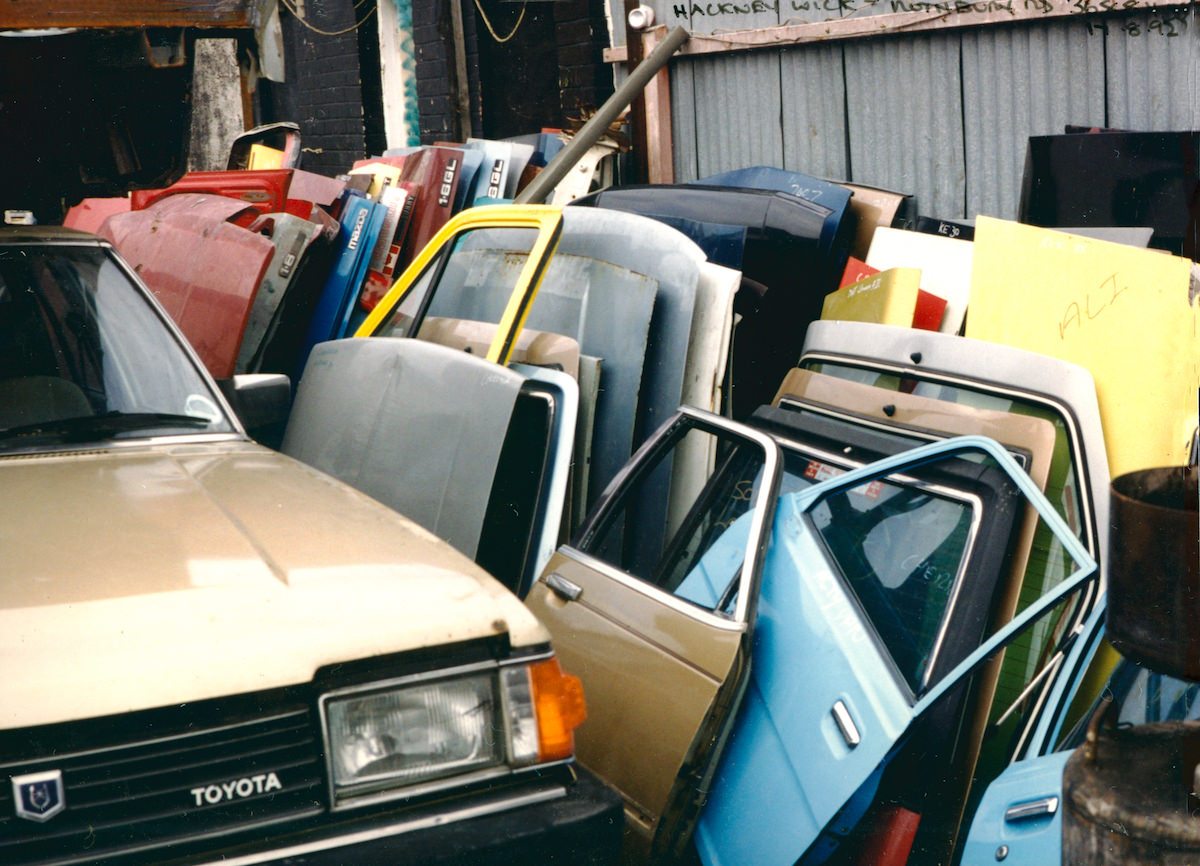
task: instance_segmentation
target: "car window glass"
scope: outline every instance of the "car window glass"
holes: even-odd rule
[[[478,228],[464,232],[457,237],[436,286],[427,314],[431,317],[453,317],[496,324],[500,321],[539,233],[537,229],[518,227]]]
[[[495,324],[500,320],[539,232],[533,228],[507,226],[472,229],[462,232],[430,261],[405,294],[403,298],[375,331],[378,336],[413,336],[412,329],[419,316],[450,316]],[[429,307],[422,315],[422,306]]]
[[[831,555],[914,693],[920,690],[955,583],[963,569],[969,551],[976,514],[972,501],[941,495],[919,487],[878,479],[859,487],[839,491],[822,499],[810,514]]]
[[[1010,396],[993,394],[980,389],[828,362],[813,361],[803,363],[806,369],[874,386],[979,408],[1043,418],[1055,425],[1056,439],[1045,495],[1076,536],[1089,543],[1090,535],[1084,524],[1077,467],[1078,451],[1071,439],[1066,419],[1051,406]],[[1006,649],[992,717],[993,722],[1020,697],[1025,684],[1039,672],[1053,652],[1078,607],[1074,602],[1060,609],[1057,616],[1043,618]],[[1043,521],[1039,521],[1017,603],[1018,613],[1061,582],[1073,570],[1070,558]]]
[[[621,570],[699,607],[728,614],[737,601],[737,587],[750,536],[750,522],[764,460],[760,445],[693,427],[675,436],[671,448],[664,449],[655,460],[642,467],[637,478],[605,512],[596,529],[586,534],[580,549]],[[691,478],[672,471],[677,458],[685,449],[698,449],[710,456],[708,477]],[[653,517],[661,512],[646,493],[657,488],[663,473],[671,475],[670,504],[664,518]]]
[[[0,428],[13,429],[121,413],[125,415],[174,415],[197,423],[153,429],[155,433],[232,431],[208,385],[167,326],[117,263],[100,247],[45,244],[0,249],[0,383],[5,411]],[[105,427],[103,435],[125,435],[132,432]],[[83,427],[71,432],[82,437]]]
[[[411,330],[435,277],[439,271],[441,262],[444,257],[444,253],[434,257],[416,279],[402,298],[374,332],[376,336],[405,337],[412,336]]]

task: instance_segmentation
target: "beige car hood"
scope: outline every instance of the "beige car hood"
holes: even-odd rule
[[[351,489],[287,457],[247,442],[179,446],[0,458],[0,679],[0,728],[12,728],[123,712],[307,682],[322,665],[508,632],[515,647],[549,642],[548,634],[519,601],[481,569],[418,526]]]

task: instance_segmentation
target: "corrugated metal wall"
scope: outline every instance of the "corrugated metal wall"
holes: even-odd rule
[[[1015,218],[1028,136],[1061,133],[1068,124],[1148,130],[1176,130],[1200,128],[1200,24],[1194,6],[1118,15],[1083,15],[1026,22],[680,57],[671,63],[675,179],[687,181],[736,167],[761,164],[915,193],[923,214],[945,218],[973,217],[982,214]],[[658,18],[714,33],[714,19],[698,20],[699,8],[693,1],[691,22],[684,20],[680,3],[660,10]],[[753,24],[738,22],[737,27],[764,26],[756,12]],[[793,10],[808,4],[779,0]],[[777,14],[786,23],[787,8]]]

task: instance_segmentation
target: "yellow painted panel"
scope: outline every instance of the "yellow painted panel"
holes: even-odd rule
[[[247,170],[271,170],[283,168],[284,156],[284,151],[254,142],[250,147]]]
[[[366,195],[373,199],[377,199],[382,191],[387,186],[395,186],[399,183],[401,168],[387,163],[375,162],[366,164],[350,170],[349,175],[368,175],[373,178]]]
[[[821,319],[875,323],[908,327],[912,327],[920,286],[921,270],[916,268],[895,267],[865,278],[827,295],[824,300]]]
[[[976,223],[974,262],[966,336],[1015,346],[1074,362],[1088,369],[1095,379],[1112,476],[1153,466],[1186,464],[1191,434],[1197,424],[1197,395],[1200,384],[1200,302],[1190,291],[1192,261],[1162,253],[981,216]]]

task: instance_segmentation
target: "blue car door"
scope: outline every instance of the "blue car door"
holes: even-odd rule
[[[1091,614],[1059,670],[1043,711],[1035,726],[1025,758],[1010,765],[988,786],[973,816],[969,816],[970,828],[963,852],[962,864],[983,864],[1007,861],[1035,866],[1059,866],[1061,861],[1063,769],[1071,753],[1070,749],[1054,750],[1076,693],[1084,682],[1102,636],[1105,605],[1101,601]]]
[[[1095,575],[1095,563],[1023,471],[1001,446],[984,437],[961,437],[904,452],[780,498],[763,572],[750,684],[694,839],[705,864],[782,864],[819,862],[831,852],[840,824],[852,825],[870,801],[882,768],[914,724],[1011,641]],[[987,541],[989,524],[996,512],[1020,510],[1011,497],[989,505],[986,493],[936,482],[938,469],[966,458],[996,467],[1060,540],[1076,566],[1071,575],[997,629],[963,622],[962,598],[969,593],[977,557],[1002,555],[1009,536]],[[962,639],[973,627],[979,634],[964,646]]]
[[[1111,646],[1103,642],[1105,606],[1101,603],[1081,629],[1080,636],[1066,657],[1033,732],[1024,759],[1014,762],[988,786],[973,816],[962,859],[962,864],[989,864],[1004,861],[1033,866],[1058,866],[1062,863],[1063,775],[1068,759],[1084,739],[1086,724],[1103,701],[1111,701],[1118,725],[1131,726],[1200,719],[1200,685],[1146,669],[1118,655]]]

